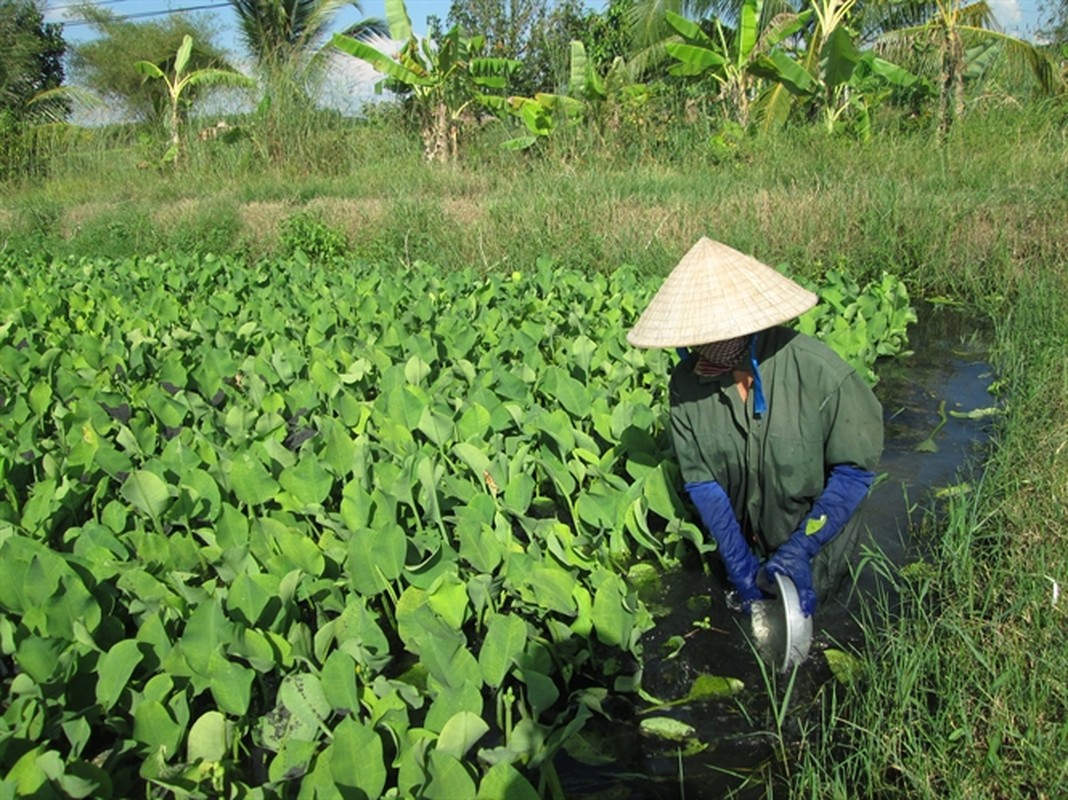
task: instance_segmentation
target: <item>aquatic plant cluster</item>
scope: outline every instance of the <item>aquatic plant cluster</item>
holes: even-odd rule
[[[6,699],[0,724],[0,775],[11,796],[125,797],[171,793],[183,797],[538,797],[560,792],[552,758],[593,715],[610,716],[614,693],[642,702],[642,635],[655,624],[627,574],[637,561],[669,567],[689,548],[709,549],[681,498],[664,428],[666,379],[674,353],[631,349],[622,338],[657,284],[629,268],[598,276],[557,268],[549,259],[508,275],[442,271],[422,262],[401,270],[337,259],[315,264],[299,249],[291,258],[253,264],[211,255],[56,261],[8,256],[0,312],[0,672]],[[885,343],[864,342],[867,363],[905,345],[902,305],[876,303],[854,309],[875,330],[870,314],[889,316]],[[835,330],[843,283],[831,281],[837,300],[820,313],[817,333]],[[902,285],[885,275],[874,294],[908,304]]]

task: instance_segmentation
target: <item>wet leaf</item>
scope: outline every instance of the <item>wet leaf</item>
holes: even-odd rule
[[[696,731],[692,726],[675,719],[667,717],[651,717],[641,720],[639,727],[640,732],[645,735],[670,741],[681,742],[695,735]]]
[[[841,650],[829,648],[824,651],[824,655],[833,674],[838,681],[845,685],[850,685],[859,680],[863,673],[863,665],[854,655]]]

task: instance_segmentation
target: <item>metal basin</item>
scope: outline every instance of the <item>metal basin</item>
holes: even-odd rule
[[[759,653],[766,662],[786,672],[806,659],[810,649],[812,638],[812,619],[802,613],[796,587],[788,577],[776,574],[777,597],[752,603],[751,611],[752,634]]]

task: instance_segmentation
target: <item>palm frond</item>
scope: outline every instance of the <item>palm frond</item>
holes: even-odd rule
[[[630,39],[636,51],[648,48],[654,45],[671,32],[666,20],[666,11],[683,12],[682,0],[640,0],[627,10],[625,18],[629,27]]]
[[[378,18],[365,18],[355,23],[342,31],[341,35],[363,41],[369,41],[378,38],[388,38],[390,34],[389,27],[385,20]]]
[[[973,42],[994,43],[998,45],[1001,51],[1000,55],[1008,69],[1015,72],[1027,72],[1034,78],[1043,94],[1050,95],[1054,94],[1062,88],[1057,73],[1057,66],[1047,51],[1032,44],[1005,33],[984,28],[964,26],[958,28],[965,43]]]

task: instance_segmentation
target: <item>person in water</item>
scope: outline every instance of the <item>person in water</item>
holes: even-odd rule
[[[633,346],[677,348],[683,357],[670,376],[671,432],[687,493],[719,550],[737,605],[745,609],[771,592],[776,574],[792,579],[806,617],[839,589],[858,545],[860,522],[857,512],[871,487],[883,444],[883,418],[880,403],[855,370],[823,343],[781,325],[815,306],[818,297],[768,266],[721,243],[702,237],[675,267],[626,337]]]

